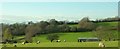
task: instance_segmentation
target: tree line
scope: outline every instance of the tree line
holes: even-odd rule
[[[85,17],[82,19],[77,23],[76,22],[74,23],[62,21],[58,21],[54,19],[52,19],[49,21],[42,21],[35,23],[31,22],[33,21],[26,23],[28,24],[22,23],[8,24],[3,24],[5,23],[0,24],[2,25],[3,36],[3,40],[6,41],[12,40],[14,37],[15,36],[25,35],[25,40],[29,42],[32,42],[32,39],[31,38],[36,35],[41,34],[57,33],[61,32],[65,33],[66,32],[83,32],[96,30],[97,27],[98,29],[98,27],[95,22],[102,22],[100,21],[94,21],[94,22],[88,19],[90,18],[87,17]],[[69,24],[77,24],[77,26],[74,26],[70,27]],[[107,20],[105,21],[108,21],[111,19],[106,19],[104,20],[103,21]],[[116,20],[115,18],[117,17],[114,18],[110,20],[112,20],[115,19]]]

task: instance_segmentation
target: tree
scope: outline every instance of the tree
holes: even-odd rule
[[[96,37],[97,37],[103,40],[109,40],[109,41],[117,37],[116,36],[114,33],[115,32],[112,32],[108,29],[111,29],[109,27],[105,27],[99,26],[101,27],[96,28],[96,31],[94,31]]]
[[[72,27],[71,26],[70,31],[75,32],[77,31],[77,27]]]
[[[26,33],[25,36],[25,41],[31,43],[32,41],[32,34],[28,33]]]
[[[45,21],[40,21],[42,22],[36,23],[36,25],[38,28],[38,33],[44,33],[42,34],[47,33],[46,28],[49,24],[49,23]]]
[[[66,24],[63,24],[58,26],[60,32],[69,32],[70,31],[70,27]]]
[[[117,28],[118,26],[117,30],[120,31],[120,22],[118,22],[118,25]]]
[[[54,19],[51,19],[49,22],[49,24],[46,28],[47,32],[50,33],[54,33],[59,31],[58,26],[59,23],[57,23],[59,22]]]
[[[91,31],[95,29],[96,28],[96,24],[92,22],[91,23],[88,17],[83,18],[79,23],[78,26],[78,30],[81,31]]]
[[[52,25],[58,25],[59,24],[57,20],[53,19],[52,19],[48,22]]]
[[[38,31],[38,27],[33,24],[32,24],[26,27],[25,37],[25,40],[28,42],[32,42],[32,37],[35,36]]]
[[[12,40],[13,36],[12,37],[11,31],[8,27],[3,34],[3,40],[7,42],[8,40]]]
[[[54,40],[58,40],[59,36],[56,34],[51,34],[49,35],[48,35],[47,39],[51,41],[52,42]]]
[[[17,23],[10,25],[10,29],[11,29],[13,35],[24,35],[25,33],[25,29],[27,25],[22,23],[19,24]]]

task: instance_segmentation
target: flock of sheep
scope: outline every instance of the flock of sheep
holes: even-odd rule
[[[61,42],[61,40],[56,40],[56,42]],[[37,41],[36,44],[39,44],[40,42],[41,41]],[[22,42],[22,45],[26,44],[26,42]],[[17,45],[15,44],[12,46],[17,47]],[[66,42],[66,40],[63,41]]]
[[[99,47],[105,47],[105,44],[103,42],[99,42]],[[56,42],[61,42],[61,40],[56,40]],[[36,44],[39,44],[40,42],[41,41],[37,41]],[[22,45],[26,44],[26,42],[22,42]],[[16,43],[15,45],[14,43],[14,47],[17,47]],[[66,42],[66,40],[63,41]]]

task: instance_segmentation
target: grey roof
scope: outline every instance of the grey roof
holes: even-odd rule
[[[80,39],[99,39],[97,38],[77,38]]]

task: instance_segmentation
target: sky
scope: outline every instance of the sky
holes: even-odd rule
[[[120,0],[1,0],[1,2],[119,2]]]
[[[0,21],[0,22],[7,23],[14,23],[18,22],[18,23],[22,22],[26,22],[30,21],[37,22],[43,20],[48,20],[53,19],[60,20],[65,21],[63,20],[74,21],[79,20],[83,18],[84,17],[89,17],[89,18],[94,20],[96,19],[100,19],[109,17],[113,17],[118,15],[118,4],[117,0],[116,1],[110,2],[17,2],[3,1],[0,11],[2,11],[2,14],[0,14],[1,18],[0,19],[3,21]]]

